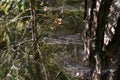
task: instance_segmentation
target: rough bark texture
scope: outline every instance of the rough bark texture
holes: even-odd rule
[[[120,79],[119,78],[120,63],[119,59],[120,57],[118,57],[120,52],[120,19],[118,19],[120,16],[120,1],[118,0],[85,0],[85,27],[84,40],[85,38],[84,45],[84,49],[86,56],[87,65],[92,68],[91,75],[92,76],[91,79],[94,80],[113,80],[113,78],[116,80]],[[115,78],[113,75],[113,74],[115,74]],[[115,73],[114,72],[115,70]]]
[[[115,29],[115,35],[113,35],[113,37],[111,41],[107,47],[107,52],[109,53],[110,57],[112,60],[112,62],[110,62],[114,65],[112,66],[116,68],[116,71],[114,73],[115,77],[114,75],[114,80],[119,80],[120,78],[120,16],[117,22],[117,27]],[[114,63],[113,64],[113,62],[114,62]]]

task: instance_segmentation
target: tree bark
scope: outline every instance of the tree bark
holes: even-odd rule
[[[120,9],[118,6],[117,2],[118,2],[120,6],[120,1],[118,0],[92,0],[94,1],[89,0],[85,0],[85,24],[84,41],[84,53],[85,51],[87,65],[92,69],[91,74],[92,77],[90,78],[93,80],[113,80],[113,72],[110,72],[114,69],[109,69],[111,66],[116,65],[118,67],[120,67],[119,58],[117,58],[119,52],[118,52],[120,48],[120,26],[120,22],[118,18],[120,15],[119,11]],[[116,79],[118,78],[119,68],[117,68],[116,72],[115,73],[115,77],[117,77]],[[106,40],[105,35],[110,36],[112,37],[107,37],[108,41],[106,42],[105,42]],[[112,32],[111,28],[114,29],[115,29],[115,33],[113,32]],[[109,15],[114,15],[114,17],[113,17]],[[114,64],[114,61],[118,61],[116,62]],[[116,56],[112,55],[115,54]]]
[[[109,53],[109,56],[112,60],[113,61],[108,63],[111,63],[112,65],[116,65],[112,67],[115,67],[116,71],[114,73],[115,76],[114,77],[115,80],[119,80],[120,78],[120,16],[117,21],[117,27],[115,29],[115,34],[114,34],[112,39],[108,46],[107,47],[107,53]],[[113,62],[114,62],[114,63],[113,64]]]

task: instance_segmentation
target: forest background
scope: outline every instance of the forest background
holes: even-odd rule
[[[82,0],[1,0],[0,3],[0,55],[0,80],[68,80],[77,79],[75,76],[77,72],[76,71],[75,69],[70,69],[66,66],[70,66],[72,65],[73,67],[80,64],[77,56],[79,52],[83,51],[83,45],[82,41],[83,35],[82,37],[84,23],[83,22],[83,12],[84,4]]]

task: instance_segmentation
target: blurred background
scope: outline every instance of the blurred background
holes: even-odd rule
[[[35,14],[35,32],[36,36],[35,37],[37,40],[37,45],[36,43],[38,54],[39,52],[41,59],[39,63],[34,59],[35,53],[33,49],[34,44],[33,37],[33,29],[31,17],[33,17],[30,12],[32,8],[30,6],[30,0],[1,0],[0,3],[0,80],[38,80],[36,77],[35,68],[35,64],[38,63],[40,67],[41,71],[42,79],[45,80],[78,80],[79,77],[82,76],[84,72],[82,71],[84,67],[83,58],[84,58],[83,49],[83,35],[84,25],[83,21],[84,11],[84,0],[31,0],[31,2],[34,1],[32,6],[36,13]],[[84,70],[88,70],[90,69],[86,69]]]

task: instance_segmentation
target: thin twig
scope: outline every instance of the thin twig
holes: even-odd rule
[[[56,80],[62,75],[62,71],[59,71],[54,79],[55,80]]]

